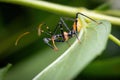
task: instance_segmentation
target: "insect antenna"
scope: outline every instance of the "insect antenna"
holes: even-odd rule
[[[31,32],[26,32],[24,33],[19,36],[18,37],[15,42],[15,46],[17,46],[20,39],[24,36],[30,33]]]
[[[47,25],[45,23],[41,23],[38,27],[38,36],[40,36],[42,32],[43,33],[44,33],[50,36],[52,35],[52,34],[48,26],[46,27],[49,32],[45,32],[44,29],[43,31],[41,27],[44,25]]]
[[[41,26],[44,24],[41,23],[38,27],[38,36],[40,36],[42,32]]]

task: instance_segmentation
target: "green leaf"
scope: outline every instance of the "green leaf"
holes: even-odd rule
[[[3,80],[6,73],[11,66],[11,64],[9,64],[5,67],[0,69],[0,80]]]
[[[87,28],[82,28],[82,30],[79,35],[79,38],[83,37],[82,38],[80,44],[77,39],[76,41],[75,41],[68,50],[67,50],[51,64],[48,66],[36,76],[33,80],[68,80],[72,79],[86,67],[91,61],[99,55],[100,55],[103,50],[105,49],[108,38],[108,36],[110,33],[111,29],[111,25],[108,21],[102,20],[101,19],[102,24],[96,24],[95,22],[89,23]],[[81,25],[86,26],[85,21],[81,20],[83,24]],[[84,35],[82,34],[83,32],[84,34]]]

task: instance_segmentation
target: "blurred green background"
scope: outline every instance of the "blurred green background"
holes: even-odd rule
[[[58,22],[59,21],[59,17],[63,14],[59,15],[40,10],[32,8],[22,6],[13,4],[4,3],[0,3],[0,62],[0,66],[1,68],[5,66],[9,63],[13,64],[12,65],[12,66],[5,77],[5,80],[30,80],[35,76],[48,65],[61,55],[58,50],[57,54],[56,52],[55,52],[46,45],[44,44],[42,39],[47,36],[45,35],[41,35],[43,36],[38,37],[37,33],[37,29],[38,25],[42,22],[46,23],[49,27],[53,30],[55,26]],[[85,80],[108,79],[117,79],[120,75],[120,47],[115,44],[111,41],[109,39],[107,47],[103,54],[96,58],[82,73],[77,76],[74,80],[80,80],[78,79]],[[84,7],[93,10],[97,8],[99,6],[105,3],[106,3],[106,1],[110,3],[110,0],[84,0],[58,0],[60,1],[54,0],[46,0],[48,1],[60,4],[77,7]],[[115,35],[119,40],[120,38],[120,26],[113,25],[112,30],[112,34]],[[32,32],[21,39],[17,46],[14,45],[16,40],[18,36],[27,31],[28,31]],[[112,4],[107,6],[107,9],[116,9],[116,8],[120,9],[120,7],[114,7],[115,3],[113,6]],[[60,47],[64,47],[59,42],[57,45],[61,45]],[[49,50],[49,54],[47,51],[45,50]],[[66,47],[68,47],[69,46],[64,46]]]

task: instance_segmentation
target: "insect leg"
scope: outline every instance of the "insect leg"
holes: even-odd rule
[[[63,28],[63,23],[60,21],[62,20],[60,20],[55,29],[54,32],[53,37],[55,34],[57,38],[58,37],[61,37],[63,41],[64,40],[65,41]],[[57,33],[58,29],[60,29],[60,34],[58,35],[56,35],[56,31]],[[62,36],[59,36],[60,35]]]
[[[68,40],[70,36],[69,37],[69,32],[71,32],[71,31],[62,18],[60,18],[60,30],[62,35],[63,41],[68,41]],[[64,31],[63,30],[63,25],[67,28],[68,32]]]
[[[71,34],[68,36],[73,36],[71,35],[75,34],[76,38],[79,40],[76,30],[77,28],[73,31],[72,32],[64,21],[62,17],[60,19],[63,24],[69,32]],[[78,26],[77,25],[77,20],[75,18],[74,23],[74,27]]]
[[[55,35],[59,27],[59,23],[58,23],[53,32],[53,35]]]
[[[53,49],[55,50],[59,50],[58,49],[55,44],[55,42],[54,35],[51,40],[52,40],[52,43],[54,47]]]
[[[75,35],[78,40],[79,42],[79,40],[76,29],[74,30],[70,30],[66,23],[64,21],[62,17],[61,16],[60,20],[65,27],[69,32],[68,33],[66,32],[63,33],[64,35],[65,40],[67,41],[68,38],[69,40],[69,36],[72,37],[72,35]],[[74,22],[75,26],[74,27],[78,26],[77,25],[77,21],[76,18]],[[62,28],[62,25],[61,26]]]
[[[73,35],[74,34],[78,40],[79,41],[80,41],[78,37],[77,32],[79,32],[77,27],[78,27],[77,23],[78,21],[77,17],[76,17],[73,24],[73,28],[71,32],[72,32],[71,35]]]
[[[76,16],[78,19],[78,14],[82,15],[87,18],[93,21],[98,24],[101,24],[101,21],[100,23],[93,19],[82,13],[78,12],[77,14],[76,12]]]
[[[52,40],[49,38],[43,38],[44,43],[46,43],[50,48],[54,49],[54,47],[48,42]]]
[[[69,32],[71,31],[67,25],[64,21],[62,17],[60,17],[60,21],[65,27]]]

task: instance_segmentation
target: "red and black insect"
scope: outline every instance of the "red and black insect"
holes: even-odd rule
[[[60,17],[60,20],[57,25],[54,31],[53,30],[54,33],[51,33],[51,30],[49,33],[45,32],[46,34],[51,36],[49,37],[47,37],[43,38],[44,43],[45,43],[50,47],[55,50],[59,50],[58,49],[55,44],[55,42],[66,42],[71,38],[74,36],[77,36],[75,37],[79,40],[77,33],[78,35],[78,31],[79,33],[82,27],[81,23],[78,17],[79,14],[84,16],[97,23],[98,22],[93,19],[81,13],[77,13],[76,16],[75,20],[74,18],[74,22],[71,30],[65,22],[64,23],[64,18]],[[41,31],[43,30],[40,28],[38,29],[39,31],[38,30],[39,34],[42,32],[43,32],[45,31]],[[67,30],[68,31],[64,31],[63,28],[64,26]],[[56,33],[59,29],[60,31],[59,35],[58,33],[57,35]],[[52,41],[52,44],[50,44],[50,41]],[[43,26],[41,25],[41,23],[39,27]],[[48,26],[47,29],[49,30]]]
[[[80,19],[79,20],[78,15],[81,15],[97,23],[99,23],[97,21],[83,14],[78,12],[77,14],[76,12],[76,18],[74,19],[73,20],[74,23],[73,24],[71,30],[66,23],[65,24],[64,18],[60,17],[60,20],[55,28],[53,32],[50,30],[48,26],[46,27],[48,31],[49,32],[47,32],[41,29],[43,28],[40,28],[44,25],[47,25],[45,24],[40,24],[38,28],[38,35],[41,35],[41,33],[44,33],[48,35],[49,36],[51,37],[47,37],[43,38],[44,43],[48,45],[50,47],[55,50],[58,50],[57,45],[56,47],[55,42],[66,42],[71,38],[74,36],[76,36],[76,37],[78,40],[79,42],[78,34],[81,30],[82,27]],[[20,39],[22,39],[20,38],[27,34],[29,34],[29,32],[26,32],[24,33],[18,37],[18,39],[16,41],[15,45],[17,45],[19,40]],[[67,31],[64,31],[63,28],[65,27]],[[60,32],[61,33],[57,33],[58,29]],[[52,44],[49,43],[52,42]]]

